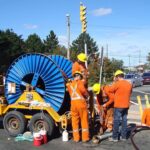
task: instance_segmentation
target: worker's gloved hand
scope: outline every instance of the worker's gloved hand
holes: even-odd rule
[[[106,104],[103,104],[102,106],[105,111],[107,108]]]
[[[101,105],[104,107],[102,108],[106,108],[106,104]]]
[[[95,113],[97,115],[99,115],[100,111],[97,105],[94,105]]]
[[[67,83],[71,82],[72,80],[68,78],[67,81]]]

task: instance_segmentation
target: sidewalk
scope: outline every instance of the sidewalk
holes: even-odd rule
[[[131,105],[128,112],[128,123],[132,123],[141,124],[141,118],[139,110],[139,106],[131,104]],[[145,105],[143,105],[143,108],[145,108]]]

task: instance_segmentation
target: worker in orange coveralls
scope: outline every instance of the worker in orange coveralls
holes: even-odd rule
[[[109,91],[110,86],[108,85],[106,85],[101,88],[99,83],[95,83],[97,84],[94,84],[92,88],[94,93],[97,95],[96,101],[98,106],[98,112],[100,116],[100,134],[103,134],[106,129],[108,131],[111,132],[113,127],[112,128],[113,124],[113,106],[114,94],[110,92]]]
[[[114,113],[113,130],[113,134],[111,138],[109,138],[109,141],[114,142],[118,142],[118,141],[120,134],[121,134],[120,140],[125,141],[127,140],[127,119],[128,111],[130,104],[130,98],[132,91],[132,85],[129,81],[125,80],[124,79],[124,72],[121,70],[117,70],[114,75],[115,77],[115,83],[113,83],[109,90],[110,92],[114,93]],[[122,126],[121,131],[121,133],[118,133],[120,132],[119,130],[120,122]]]
[[[143,113],[142,118],[142,125],[150,126],[150,108],[146,108]]]
[[[72,67],[72,75],[77,71],[81,72],[83,76],[82,82],[83,81],[85,86],[86,86],[87,89],[88,85],[88,77],[89,73],[87,67],[86,69],[85,63],[87,60],[87,56],[83,53],[79,53],[81,54],[77,55],[77,61],[75,62],[74,63]]]
[[[79,125],[81,121],[82,135],[82,141],[84,142],[88,142],[89,140],[89,130],[88,115],[88,111],[86,99],[90,96],[89,95],[86,88],[85,87],[83,82],[81,81],[83,77],[81,72],[77,71],[73,73],[74,80],[67,83],[68,92],[69,92],[71,99],[71,111],[72,121],[73,135],[73,139],[75,142],[79,142],[80,140],[80,134],[79,129],[80,125]]]

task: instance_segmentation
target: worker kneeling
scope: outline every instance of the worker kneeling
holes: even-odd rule
[[[106,85],[101,88],[99,83],[97,83],[93,85],[92,89],[93,91],[96,95],[97,110],[100,117],[100,128],[99,133],[102,134],[106,131],[111,132],[113,128],[112,125],[113,127],[113,106],[114,94],[109,92],[109,90],[110,86]]]
[[[73,135],[73,139],[75,142],[79,142],[80,140],[80,134],[79,130],[80,124],[79,124],[81,121],[82,135],[82,141],[85,142],[89,141],[89,133],[88,116],[88,110],[86,100],[87,99],[89,95],[88,92],[85,87],[83,82],[81,81],[83,77],[81,73],[82,72],[77,71],[73,74],[74,80],[68,83],[67,82],[67,86],[71,99],[71,111],[72,121]]]

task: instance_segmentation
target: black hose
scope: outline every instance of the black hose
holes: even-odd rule
[[[142,131],[143,130],[150,130],[150,127],[146,126],[136,126],[131,132],[131,133],[130,137],[131,141],[132,144],[135,149],[136,150],[140,150],[135,143],[133,139],[134,135],[138,132]],[[138,131],[136,130],[139,129]]]

